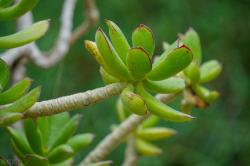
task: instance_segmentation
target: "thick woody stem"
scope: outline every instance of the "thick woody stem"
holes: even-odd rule
[[[69,96],[60,97],[56,99],[49,100],[40,102],[38,102],[34,105],[27,111],[24,113],[24,117],[22,118],[34,118],[43,116],[47,116],[60,113],[62,112],[71,111],[77,109],[84,108],[86,107],[102,101],[116,95],[120,94],[123,89],[125,88],[126,84],[120,83],[114,83],[103,87],[81,93],[74,94]]]
[[[95,149],[90,152],[87,156],[80,164],[80,166],[84,166],[84,165],[100,161],[102,160],[109,154],[122,142],[123,138],[127,137],[130,133],[138,127],[142,122],[148,118],[149,114],[144,116],[140,116],[133,114],[130,117],[120,124],[121,125],[112,132],[105,137],[95,148]],[[174,94],[172,95],[157,95],[156,98],[161,101],[166,102],[167,102],[173,99],[176,95]]]

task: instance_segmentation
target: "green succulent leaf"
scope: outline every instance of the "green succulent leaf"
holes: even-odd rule
[[[40,21],[14,34],[2,37],[0,37],[0,48],[3,49],[7,49],[21,46],[29,43],[34,41],[38,39],[44,35],[48,29],[49,25],[49,20],[43,20],[45,21]]]
[[[34,154],[29,154],[25,155],[25,165],[28,166],[49,166],[49,162],[47,158]]]
[[[0,20],[6,20],[15,19],[19,17],[29,11],[32,10],[33,7],[37,4],[38,0],[22,0],[18,1],[15,5],[9,7],[3,8],[0,9]],[[8,5],[8,3],[10,2],[6,1]]]
[[[197,32],[191,28],[185,33],[187,34],[180,36],[182,43],[191,49],[194,56],[194,60],[199,63],[200,63],[202,58],[201,47],[200,40],[199,36]]]
[[[124,107],[122,101],[121,102],[121,97],[119,97],[116,104],[116,109],[118,117],[120,121],[124,121],[126,118],[126,113],[123,107]]]
[[[125,64],[126,62],[126,58],[128,51],[130,47],[128,42],[126,38],[120,28],[113,22],[109,20],[106,20],[106,24],[108,25],[109,30],[109,34],[113,45],[116,51],[120,57],[123,61]]]
[[[197,63],[198,62],[193,61],[184,71],[185,75],[187,76],[190,81],[191,84],[194,84],[199,82],[200,80],[200,69]]]
[[[166,58],[169,54],[170,52],[177,48],[178,48],[179,42],[179,40],[177,40],[170,45],[164,48],[164,52],[158,57],[154,59],[153,67],[158,65],[160,63],[165,59],[166,59]]]
[[[81,115],[80,117],[80,115],[76,115],[72,117],[60,131],[56,137],[54,136],[55,138],[53,142],[52,143],[50,150],[52,150],[59,145],[64,144],[66,143],[73,134],[75,131],[79,123]],[[53,137],[53,132],[52,135]],[[58,127],[60,127],[59,125]]]
[[[25,161],[25,156],[24,158],[25,155],[20,151],[15,142],[11,139],[10,140],[12,148],[12,149],[17,157],[24,163]]]
[[[145,102],[142,97],[138,95],[133,92],[133,87],[134,86],[130,85],[124,89],[121,94],[121,100],[124,106],[128,110],[134,113],[139,115],[143,115],[147,114],[147,107]]]
[[[208,89],[200,85],[193,85],[192,88],[197,95],[203,100],[208,103],[210,103],[217,99],[219,97],[219,93],[216,91],[211,91]]]
[[[133,78],[137,79],[141,79],[151,70],[152,66],[152,62],[151,62],[149,54],[141,47],[137,47],[135,48],[131,48],[128,53],[127,58],[127,65],[130,72]]]
[[[183,79],[175,77],[171,78],[169,78],[164,80],[158,81],[145,80],[143,83],[146,89],[147,89],[153,92],[160,93],[177,93],[184,89],[185,87],[185,83]]]
[[[36,123],[31,119],[28,119],[24,121],[24,130],[28,141],[30,146],[34,152],[40,155],[43,155],[43,147],[42,136],[41,132],[38,127]]]
[[[150,156],[152,157],[160,155],[162,152],[162,150],[158,147],[155,145],[154,145],[151,143],[141,139],[136,139],[136,143],[135,144],[137,151],[141,154],[145,156]]]
[[[149,115],[151,116],[144,121],[143,122],[140,126],[140,128],[148,128],[156,125],[160,120],[158,116],[154,115]]]
[[[3,8],[8,6],[12,3],[13,3],[14,0],[0,0],[0,7]]]
[[[85,43],[85,47],[91,55],[97,62],[102,67],[109,73],[113,73],[112,72],[106,63],[105,63],[103,58],[97,47],[96,43],[92,41],[86,40],[85,39],[84,45]]]
[[[166,58],[161,61],[158,65],[154,65],[152,71],[148,74],[148,78],[152,80],[160,80],[165,79],[176,74],[187,67],[190,63],[191,62],[193,57],[192,53],[190,49],[183,45],[184,46],[182,46],[171,51]]]
[[[29,109],[38,99],[40,94],[41,89],[42,88],[38,87],[36,88],[35,88],[29,92],[29,93],[17,100],[15,102],[8,106],[2,109],[0,109],[0,112],[17,112],[21,113]]]
[[[119,80],[114,77],[107,72],[105,70],[103,67],[100,67],[99,71],[101,75],[102,79],[105,84],[109,84],[117,82],[119,82]]]
[[[39,131],[40,129],[42,140],[42,142],[44,146],[45,147],[47,148],[49,137],[49,131],[50,133],[49,126],[49,122],[48,117],[41,117],[36,120],[37,124],[37,127]]]
[[[151,128],[141,129],[136,132],[136,135],[143,139],[148,140],[157,140],[167,138],[172,136],[176,134],[176,130],[164,127],[155,127]]]
[[[86,147],[86,146],[90,145],[94,138],[94,135],[89,133],[84,133],[86,134],[81,134],[74,136],[68,140],[67,144],[71,146],[74,151],[75,154],[78,150],[79,150]]]
[[[21,97],[27,92],[30,87],[31,83],[31,79],[27,78],[17,83],[12,87],[4,92],[0,94],[0,105],[8,104],[15,101]]]
[[[140,24],[135,30],[132,34],[132,39],[133,47],[141,47],[145,49],[148,54],[152,57],[154,52],[155,46],[154,36],[151,30],[151,29],[146,26],[142,24]]]
[[[74,153],[74,151],[70,145],[64,144],[62,145],[61,145],[57,147],[52,151],[48,154],[48,158],[50,163],[53,164],[59,163],[64,161],[72,157],[73,157]]]
[[[22,133],[16,129],[10,128],[12,127],[8,127],[6,128],[13,142],[15,143],[16,147],[20,152],[20,153],[26,155],[24,154],[29,154],[33,153],[33,152],[28,143],[26,139]]]
[[[141,96],[142,96],[145,101],[147,106],[149,110],[149,111],[163,119],[176,122],[181,122],[190,121],[193,117],[187,114],[185,114],[181,112],[177,111],[170,107],[155,99],[152,95],[147,92],[141,84],[138,84],[138,85],[136,88],[137,93]]]
[[[201,77],[200,81],[201,83],[205,83],[210,81],[214,79],[220,74],[222,70],[222,66],[221,65],[218,61],[214,60],[209,60],[211,61],[206,62],[203,64],[202,64],[200,69],[201,71]]]
[[[0,58],[0,72],[1,70],[0,75],[0,92],[4,89],[8,82],[9,81],[10,73],[9,69],[6,63]]]
[[[126,66],[121,59],[113,47],[111,43],[103,31],[99,28],[96,33],[96,37],[95,38],[98,49],[100,52],[102,56],[104,61],[107,65],[109,69],[108,72],[117,78],[118,78],[122,80],[128,80],[129,78],[129,74],[128,70]]]
[[[10,125],[15,122],[21,119],[22,118],[22,114],[20,113],[4,113],[6,114],[2,114],[0,117],[0,126],[6,126]]]
[[[170,48],[170,44],[167,42],[165,40],[162,44],[163,50],[165,51],[169,49]]]

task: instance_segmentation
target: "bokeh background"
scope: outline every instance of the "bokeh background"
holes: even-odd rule
[[[184,33],[189,27],[193,27],[200,35],[202,46],[203,60],[218,59],[223,65],[223,71],[220,77],[208,86],[214,89],[218,89],[221,93],[220,99],[204,111],[194,110],[194,115],[198,118],[189,123],[176,124],[162,121],[159,125],[175,128],[179,133],[172,138],[156,143],[164,149],[164,153],[158,157],[151,158],[143,157],[139,160],[138,166],[196,165],[203,166],[213,166],[228,165],[247,166],[250,162],[250,92],[250,64],[250,0],[244,0],[123,0],[97,0],[97,5],[100,11],[101,21],[97,24],[107,30],[104,23],[104,19],[110,19],[118,24],[129,38],[134,28],[141,23],[145,24],[151,28],[155,34],[156,42],[156,54],[160,54],[162,50],[162,41],[174,42],[178,33]],[[95,26],[73,46],[65,59],[54,67],[46,70],[37,67],[32,64],[28,65],[28,76],[34,79],[34,86],[39,85],[43,86],[41,100],[53,98],[103,86],[98,70],[98,66],[92,57],[88,54],[83,46],[84,39],[94,40]],[[82,113],[83,117],[78,132],[91,132],[96,134],[96,138],[92,146],[78,154],[75,165],[110,131],[110,125],[118,122],[115,112],[115,98],[106,101],[82,110],[77,110],[72,113]],[[48,50],[52,45],[60,27],[59,20],[63,0],[42,0],[33,11],[35,20],[51,18],[51,26],[48,34],[37,42],[41,49]],[[0,155],[10,159],[12,155],[8,137],[4,131],[0,129]],[[108,158],[114,161],[114,166],[122,165],[125,145],[121,144]],[[13,21],[0,23],[0,35],[15,32],[15,25]],[[83,20],[83,6],[82,1],[78,0],[74,23],[76,26]],[[178,109],[178,101],[172,104]]]

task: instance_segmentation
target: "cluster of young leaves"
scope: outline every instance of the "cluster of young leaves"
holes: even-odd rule
[[[188,121],[192,119],[192,116],[175,110],[159,101],[152,96],[150,92],[163,93],[177,93],[184,89],[185,83],[183,79],[174,76],[188,66],[192,61],[193,57],[192,52],[187,46],[183,45],[179,47],[177,44],[164,51],[162,55],[153,62],[152,57],[154,53],[155,44],[152,31],[144,25],[137,27],[132,34],[132,45],[131,47],[124,35],[118,26],[111,21],[107,21],[111,42],[100,27],[97,31],[95,38],[95,42],[89,41],[85,41],[85,45],[87,49],[100,65],[100,72],[105,83],[124,82],[128,83],[128,86],[122,91],[121,98],[123,107],[128,110],[139,115],[146,115],[149,111],[163,119],[171,121],[180,122]]]
[[[192,29],[190,28],[184,35],[180,35],[180,39],[182,43],[188,46],[192,50],[194,57],[193,61],[192,62],[184,71],[182,75],[182,76],[185,80],[186,84],[186,93],[184,93],[184,96],[181,109],[184,112],[188,113],[190,112],[192,107],[195,106],[199,108],[204,108],[214,101],[219,97],[219,92],[215,91],[211,91],[201,84],[203,84],[207,83],[213,80],[221,73],[222,69],[222,65],[216,60],[210,60],[201,64],[202,56],[202,52],[199,35]]]
[[[177,131],[173,129],[165,127],[160,127],[156,126],[160,119],[159,117],[154,115],[150,115],[145,121],[136,128],[133,133],[133,137],[135,140],[135,148],[138,154],[142,156],[145,156],[152,157],[160,155],[162,153],[162,149],[153,143],[151,142],[157,141],[162,139],[166,139],[173,136],[177,133]],[[121,105],[121,100],[118,100],[117,105],[117,113],[118,117],[121,122],[125,120],[130,116],[130,112],[124,110],[122,103]]]
[[[76,115],[70,118],[68,113],[62,113],[57,115],[46,117],[39,118],[35,120],[29,119],[23,121],[23,126],[22,130],[11,128],[13,127],[7,127],[7,130],[11,138],[11,142],[13,149],[15,153],[25,166],[50,166],[54,165],[59,166],[71,165],[74,156],[79,150],[84,148],[90,144],[94,138],[93,134],[88,133],[82,134],[73,135],[76,130],[80,120],[80,116]]]
[[[6,126],[11,124],[21,119],[23,115],[23,113],[27,110],[38,100],[40,93],[41,88],[39,87],[35,88],[30,91],[28,91],[30,87],[32,82],[30,78],[26,78],[10,87],[10,88],[5,90],[6,86],[7,85],[9,80],[10,72],[7,65],[4,61],[0,59],[0,106],[2,106],[2,108],[0,108],[0,126]]]
[[[34,41],[38,39],[45,34],[45,33],[48,29],[49,25],[49,21],[47,20],[43,20],[45,21],[40,21],[14,34],[13,34],[6,36],[0,37],[0,49],[7,49],[16,47],[24,45]],[[21,0],[16,3],[13,2],[13,0],[0,0],[0,21],[8,20],[12,20],[17,18],[21,16],[27,12],[33,9],[33,7],[37,4],[38,0]]]
[[[132,47],[128,42],[119,27],[111,21],[107,21],[111,42],[103,31],[99,28],[96,33],[95,42],[89,41],[85,41],[85,46],[90,53],[100,65],[100,73],[105,83],[108,84],[118,82],[126,82],[127,86],[122,92],[117,102],[117,112],[120,120],[123,121],[132,113],[140,115],[145,115],[149,111],[153,114],[142,124],[133,133],[135,140],[135,146],[139,154],[146,156],[154,156],[159,155],[163,150],[150,142],[151,141],[167,138],[174,135],[176,131],[172,129],[161,127],[155,127],[160,118],[171,121],[181,122],[189,120],[193,118],[189,114],[192,107],[200,105],[200,101],[209,104],[215,100],[218,96],[218,92],[206,89],[202,84],[210,81],[217,77],[220,73],[222,68],[220,64],[215,60],[208,61],[200,65],[201,59],[202,58],[200,40],[198,35],[192,28],[170,45],[166,43],[164,45],[164,51],[159,57],[155,57],[154,62],[152,58],[154,51],[154,40],[152,32],[149,28],[144,25],[140,25],[132,34]],[[188,96],[184,95],[185,102],[182,103],[181,111],[177,111],[154,98],[150,93],[173,94],[177,94],[181,92],[185,93],[187,91],[191,93]],[[194,97],[196,100],[189,100]]]

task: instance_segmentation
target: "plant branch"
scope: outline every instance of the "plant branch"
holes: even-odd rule
[[[77,109],[85,108],[86,107],[102,101],[116,95],[120,94],[123,89],[125,88],[126,84],[122,83],[114,83],[103,87],[81,93],[74,94],[69,96],[60,97],[58,98],[40,102],[38,102],[34,105],[27,111],[24,113],[24,117],[22,118],[34,118],[43,116],[47,116],[60,113],[62,112],[71,111]]]
[[[87,24],[83,31],[76,33],[77,29],[78,29],[83,26],[81,25],[77,28],[75,32],[72,32],[73,20],[73,16],[76,3],[76,0],[65,0],[63,6],[61,14],[61,25],[60,29],[59,34],[53,47],[49,53],[42,52],[35,43],[33,43],[20,47],[9,50],[0,55],[1,58],[7,62],[10,66],[19,58],[25,55],[27,55],[32,61],[34,63],[38,66],[44,68],[48,68],[53,66],[65,57],[69,50],[71,44],[72,44],[81,36],[92,26],[95,25],[98,20],[99,16],[97,8],[96,8],[94,0],[85,0],[85,8],[86,12],[85,16],[86,16],[85,20],[82,24]],[[33,24],[32,13],[28,13],[22,17],[18,21],[18,26],[22,28],[29,25]],[[75,39],[74,41],[70,38],[72,37]]]
[[[135,146],[135,139],[133,135],[131,133],[129,137],[128,136],[127,144],[125,152],[125,158],[123,163],[122,166],[136,166],[136,165],[138,158],[137,154],[136,153],[134,148]]]
[[[135,114],[132,114],[131,116],[127,118],[124,122],[121,123],[119,127],[105,137],[87,156],[80,164],[80,166],[83,166],[90,163],[97,162],[102,160],[109,154],[122,142],[123,138],[127,137],[130,133],[134,130],[145,120],[149,117],[149,114],[148,114],[144,116],[139,116]],[[173,99],[176,95],[174,94],[172,95],[157,95],[156,98],[161,101],[166,102],[167,102]],[[168,101],[165,99],[168,98]]]

